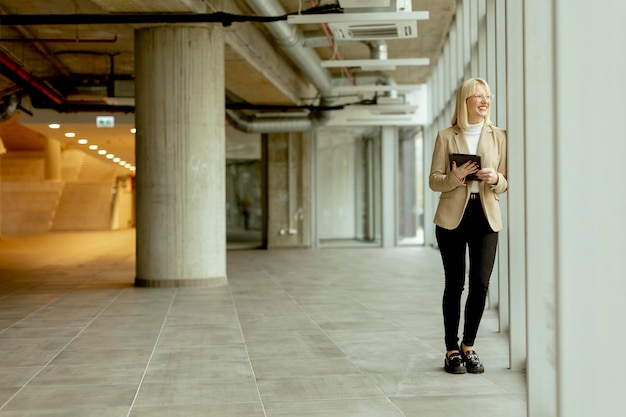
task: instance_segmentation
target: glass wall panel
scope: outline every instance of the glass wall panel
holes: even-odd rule
[[[380,245],[381,237],[381,202],[380,159],[381,155],[380,138],[380,128],[346,128],[331,127],[322,129],[318,132],[317,149],[317,234],[320,246],[341,246]]]

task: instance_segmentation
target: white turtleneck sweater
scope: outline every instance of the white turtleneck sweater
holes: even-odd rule
[[[467,142],[469,149],[469,154],[477,154],[478,144],[480,136],[484,124],[484,120],[477,124],[469,124],[464,131]],[[471,181],[471,192],[475,193],[479,192],[478,183],[477,181]]]

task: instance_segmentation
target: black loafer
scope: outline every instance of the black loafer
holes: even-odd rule
[[[464,362],[463,358],[459,352],[454,352],[449,355],[450,356],[446,355],[444,362],[444,367],[446,372],[453,374],[462,374],[466,373],[466,367],[464,366]]]
[[[474,350],[469,350],[466,352],[463,351],[462,346],[460,349],[460,355],[461,355],[466,368],[467,372],[475,374],[484,373],[484,367],[480,359]]]

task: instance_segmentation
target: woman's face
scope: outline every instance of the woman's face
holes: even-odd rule
[[[471,96],[466,99],[466,103],[468,114],[468,122],[471,124],[478,124],[486,118],[490,107],[491,101],[487,90],[483,84],[477,83],[474,95]]]

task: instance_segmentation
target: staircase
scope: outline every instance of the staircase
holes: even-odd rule
[[[113,195],[113,189],[116,179],[116,166],[88,155],[85,155],[82,160],[75,180],[66,182],[54,216],[50,230],[57,231],[95,231],[111,229],[111,207]]]

